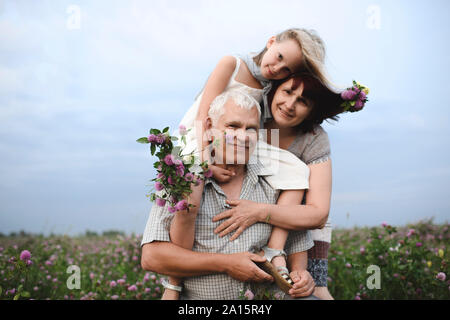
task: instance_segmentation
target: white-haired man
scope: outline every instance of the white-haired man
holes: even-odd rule
[[[215,99],[211,105],[206,123],[207,137],[212,142],[215,165],[234,171],[235,175],[227,183],[219,183],[212,178],[206,179],[203,194],[203,199],[198,211],[176,218],[185,219],[186,228],[195,228],[194,250],[187,250],[170,243],[170,226],[173,216],[166,208],[153,206],[142,240],[142,257],[141,264],[144,269],[171,276],[184,278],[184,288],[180,299],[214,299],[225,300],[238,299],[239,295],[247,290],[258,291],[263,287],[273,294],[284,295],[274,284],[262,286],[257,283],[273,280],[271,276],[258,267],[255,263],[264,262],[265,258],[252,252],[258,252],[266,245],[271,233],[272,226],[265,223],[256,223],[244,231],[237,240],[229,241],[229,237],[221,237],[213,232],[219,223],[212,221],[213,217],[230,207],[225,203],[227,199],[244,199],[264,203],[276,203],[278,192],[270,187],[264,177],[269,174],[260,163],[248,162],[257,142],[260,123],[260,108],[255,99],[240,91],[226,91]],[[296,231],[294,236],[286,245],[285,250],[289,255],[306,251],[314,245],[308,231]],[[296,272],[297,276],[292,278],[297,284],[302,283],[299,289],[306,297],[312,293],[314,286],[312,279],[306,270],[291,270],[291,274]]]

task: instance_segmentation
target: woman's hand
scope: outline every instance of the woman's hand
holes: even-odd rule
[[[295,270],[290,273],[290,277],[294,282],[293,288],[289,290],[289,294],[294,298],[306,297],[311,295],[314,291],[315,285],[314,281],[310,273],[306,270]]]
[[[226,200],[227,204],[235,207],[223,212],[217,215],[213,218],[213,223],[221,220],[227,218],[227,220],[223,222],[216,228],[214,232],[219,234],[222,237],[236,230],[230,239],[230,242],[234,240],[247,228],[258,222],[260,218],[264,211],[263,204],[247,200]]]

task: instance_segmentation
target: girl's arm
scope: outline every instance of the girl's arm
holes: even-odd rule
[[[233,73],[236,66],[236,61],[234,57],[230,56],[226,56],[220,60],[208,79],[204,88],[197,115],[196,120],[201,122],[201,129],[198,133],[197,142],[200,150],[204,150],[205,144],[203,137],[204,126],[208,113],[211,102],[220,94],[224,91]],[[195,235],[195,222],[200,204],[204,185],[203,180],[198,187],[193,187],[193,191],[188,200],[190,204],[196,206],[188,211],[178,212],[173,219],[170,228],[170,237],[172,243],[186,249],[192,249]],[[182,280],[170,276],[169,281],[171,284],[178,285]]]
[[[272,232],[268,242],[268,246],[269,248],[281,250],[284,249],[285,245],[289,232],[288,230],[275,226],[272,230]],[[304,190],[294,190],[289,192],[289,196],[281,196],[278,198],[277,205],[296,205],[300,204],[304,194]]]
[[[330,206],[332,182],[332,173],[331,160],[322,163],[309,165],[310,171],[309,189],[306,194],[306,205],[279,205],[258,203],[246,200],[236,200],[228,201],[234,208],[214,216],[213,221],[218,221],[229,218],[216,228],[216,232],[225,235],[237,229],[239,229],[230,239],[235,239],[248,227],[257,222],[267,222],[275,226],[290,230],[299,230],[323,228],[327,222]],[[284,191],[279,197],[291,197],[295,196],[295,191]]]
[[[200,121],[200,125],[196,125],[197,146],[200,151],[201,161],[210,161],[207,151],[208,142],[204,134],[206,125],[206,121],[211,103],[217,96],[224,92],[227,86],[236,66],[236,58],[232,56],[225,56],[220,60],[208,79],[203,90],[196,117],[196,123]]]
[[[203,90],[203,94],[200,102],[196,120],[204,121],[207,117],[210,105],[213,100],[220,94],[225,91],[225,89],[227,86],[236,66],[236,58],[232,56],[225,56],[220,60],[208,79]]]
[[[204,181],[199,181],[199,186],[192,186],[192,192],[188,199],[188,203],[196,206],[187,210],[177,212],[172,220],[169,233],[170,235],[171,242],[177,245],[186,249],[192,249],[194,243],[195,229],[195,223],[199,208],[203,191],[204,185]]]

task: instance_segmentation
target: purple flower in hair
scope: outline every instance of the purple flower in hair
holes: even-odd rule
[[[167,182],[171,185],[174,185],[175,183],[175,182],[171,176],[169,176],[167,181],[169,181]]]
[[[356,110],[362,109],[364,105],[364,102],[360,100],[357,100],[354,107],[355,107]]]
[[[353,100],[357,94],[358,93],[353,90],[348,90],[344,91],[341,95],[342,99],[349,101]]]
[[[367,96],[365,92],[363,91],[361,91],[359,96],[359,100],[363,101],[365,100]]]

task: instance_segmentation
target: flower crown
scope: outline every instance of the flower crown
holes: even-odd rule
[[[154,189],[159,193],[152,193],[147,196],[159,206],[165,206],[167,201],[169,203],[168,210],[171,214],[179,211],[188,210],[193,207],[186,199],[192,193],[191,184],[197,185],[200,181],[212,176],[212,172],[208,169],[208,165],[206,161],[200,164],[202,171],[199,175],[190,170],[197,164],[197,158],[192,153],[188,154],[183,154],[183,146],[173,146],[173,141],[177,141],[178,138],[169,134],[169,127],[165,127],[162,132],[157,129],[151,129],[149,137],[143,137],[136,140],[139,143],[146,144],[150,144],[150,150],[152,155],[156,155],[158,159],[154,164],[154,168],[156,168],[158,173],[156,178],[151,181],[155,181]],[[181,142],[186,146],[186,135],[190,129],[188,131],[184,126],[180,126],[179,130],[181,137]],[[160,151],[156,152],[157,147]]]
[[[344,112],[346,111],[353,112],[357,112],[363,109],[367,100],[368,102],[367,96],[369,93],[369,88],[368,88],[353,80],[353,86],[347,89],[341,93],[341,98],[345,101],[341,105],[342,108],[344,108]]]

